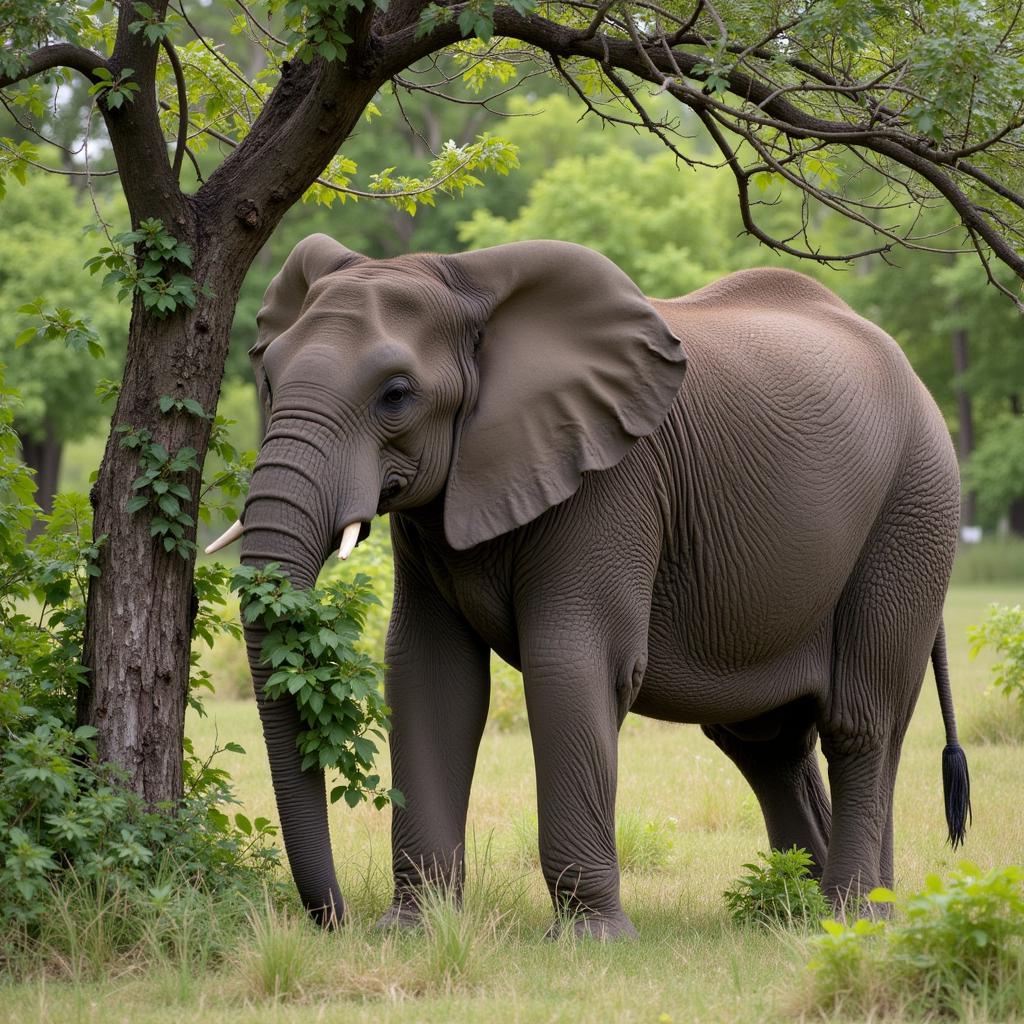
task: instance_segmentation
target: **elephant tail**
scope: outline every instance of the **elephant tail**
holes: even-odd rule
[[[946,818],[950,845],[955,849],[964,842],[967,823],[971,821],[970,780],[966,755],[958,740],[949,676],[944,624],[940,623],[932,651],[932,663],[945,730],[946,744],[942,756],[942,772]]]

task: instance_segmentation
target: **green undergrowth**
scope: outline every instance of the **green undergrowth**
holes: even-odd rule
[[[72,493],[57,496],[52,514],[43,515],[33,499],[34,483],[18,456],[18,440],[12,425],[17,396],[3,389],[0,376],[0,970],[16,978],[54,964],[73,979],[98,974],[123,957],[129,960],[164,943],[181,944],[182,935],[199,928],[214,902],[236,907],[275,886],[280,857],[271,820],[237,811],[230,778],[216,761],[224,752],[244,753],[240,744],[217,745],[200,757],[186,739],[184,751],[184,793],[181,799],[152,807],[127,786],[122,771],[98,758],[94,727],[76,724],[76,697],[89,680],[82,663],[86,595],[105,537],[93,537],[89,499]],[[208,639],[222,626],[214,608],[221,599],[223,571],[208,567],[196,577],[195,635]],[[202,711],[197,689],[208,682],[196,666],[189,704]],[[26,535],[34,519],[40,529],[33,540]]]
[[[811,875],[812,857],[805,849],[795,847],[786,851],[773,850],[759,853],[760,861],[743,864],[746,873],[724,892],[725,903],[734,923],[770,929],[781,927],[816,928],[821,920],[829,915],[830,909],[818,883]]]
[[[877,889],[868,897],[876,904],[894,908],[893,920],[859,920],[851,924],[825,921],[826,934],[814,941],[811,963],[813,1005],[820,1011],[835,1012],[865,1020],[898,1014],[918,1019],[947,1018],[981,1020],[1018,1020],[1024,1009],[1024,869],[1015,866],[985,871],[965,861],[945,879],[934,873],[927,876],[924,888],[901,898],[887,889]]]

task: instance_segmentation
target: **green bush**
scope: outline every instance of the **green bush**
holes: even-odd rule
[[[1006,696],[1024,705],[1024,609],[1021,605],[1009,606],[994,604],[989,607],[988,617],[985,622],[968,630],[971,658],[976,657],[985,647],[992,647],[998,655],[1003,655],[1003,660],[994,666],[994,685]]]
[[[302,768],[334,768],[344,781],[330,790],[332,803],[343,796],[350,807],[370,798],[379,810],[389,803],[405,805],[398,789],[381,790],[379,775],[372,773],[378,750],[376,743],[391,726],[382,691],[383,666],[355,648],[369,609],[379,604],[365,575],[356,575],[352,581],[334,580],[321,587],[295,590],[276,562],[259,568],[239,566],[230,584],[240,595],[242,615],[247,624],[260,623],[266,630],[261,653],[263,661],[273,669],[263,688],[270,698],[294,697],[303,727],[295,741],[303,757]]]
[[[771,927],[795,925],[813,926],[829,915],[830,909],[818,882],[809,874],[813,859],[805,849],[794,847],[787,851],[771,850],[768,854],[758,852],[763,863],[748,863],[743,865],[749,873],[738,879],[724,894],[727,907],[735,923],[762,927]]]
[[[900,900],[887,889],[875,889],[869,897],[874,903],[894,904],[898,913],[894,921],[859,921],[852,925],[825,921],[826,934],[815,940],[815,954],[810,963],[816,1006],[872,1016],[880,1009],[897,1009],[922,1015],[951,1014],[963,1017],[969,1006],[983,1006],[992,1019],[1016,1019],[1024,1009],[1022,970],[1024,950],[1024,869],[1014,866],[984,872],[966,861],[944,881],[938,875],[928,875],[923,889]]]
[[[11,426],[14,397],[0,382],[0,737],[0,962],[38,942],[57,909],[88,905],[94,917],[112,899],[148,907],[156,900],[188,899],[191,892],[261,891],[278,864],[277,850],[267,842],[275,831],[267,820],[228,815],[223,808],[233,802],[227,773],[212,764],[218,750],[202,761],[186,741],[185,798],[174,806],[148,807],[126,787],[116,766],[97,762],[92,727],[74,725],[77,687],[88,684],[81,662],[86,590],[103,537],[92,538],[89,501],[82,495],[59,495],[52,514],[43,517],[32,499],[32,476],[18,458],[18,440]],[[196,636],[209,641],[219,627],[211,606],[223,601],[224,568],[209,565],[197,575]],[[25,533],[35,517],[43,523],[43,531],[29,544]],[[195,674],[193,685],[205,684],[201,673]]]

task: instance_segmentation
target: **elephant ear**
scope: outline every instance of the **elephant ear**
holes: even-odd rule
[[[582,246],[552,240],[509,244],[448,257],[470,284],[494,297],[475,358],[479,376],[478,400],[462,421],[446,491],[445,526],[447,540],[455,549],[466,549],[529,522],[571,496],[580,485],[582,472],[610,468],[622,459],[636,441],[658,429],[674,401],[685,373],[686,359],[680,342],[632,281],[608,259]]]
[[[366,259],[324,234],[313,234],[299,242],[293,249],[280,271],[272,280],[265,293],[263,304],[257,316],[258,338],[249,351],[260,399],[269,415],[270,397],[263,365],[263,355],[269,345],[295,323],[303,308],[310,286],[320,278]]]

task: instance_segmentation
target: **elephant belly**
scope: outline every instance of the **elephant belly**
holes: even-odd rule
[[[829,613],[801,640],[768,657],[753,658],[745,664],[741,658],[733,658],[733,664],[713,664],[682,642],[686,631],[660,628],[654,617],[648,640],[648,665],[641,688],[630,710],[637,714],[670,721],[704,724],[725,724],[747,720],[801,698],[823,702],[828,689],[831,671],[832,619]]]

